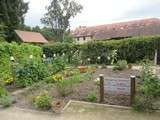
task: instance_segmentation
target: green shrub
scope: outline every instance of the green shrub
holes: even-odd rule
[[[35,107],[40,109],[45,110],[50,109],[51,105],[51,100],[53,99],[47,94],[49,93],[45,92],[43,93],[42,93],[34,98],[34,103]]]
[[[1,86],[0,87],[0,97],[5,96],[7,96],[9,94],[7,90]]]
[[[20,44],[20,45],[16,43],[9,43],[5,42],[7,43],[1,43],[0,46],[0,77],[1,75],[0,80],[2,80],[2,81],[13,77],[13,70],[16,63],[20,64],[27,60],[31,54],[32,55],[34,56],[34,60],[37,61],[41,61],[42,50],[41,47],[36,46],[28,44]],[[10,61],[10,57],[13,56],[15,58],[15,62],[14,63]]]
[[[55,74],[65,69],[66,63],[64,58],[62,57],[57,57],[53,60],[52,67],[52,74]]]
[[[57,54],[62,55],[64,52],[67,56],[67,58],[69,62],[72,58],[73,53],[77,51],[79,49],[79,45],[74,44],[62,43],[53,43],[55,44],[44,45],[43,47],[43,51],[46,55],[48,57],[53,57],[54,54]]]
[[[114,66],[113,70],[123,70],[127,68],[128,66],[127,61],[125,60],[119,60]]]
[[[8,107],[12,105],[13,100],[11,96],[9,95],[2,95],[0,98],[0,104],[4,107]]]
[[[91,102],[96,102],[97,100],[97,95],[95,91],[92,91],[88,93],[87,100]]]
[[[137,96],[135,100],[135,102],[133,106],[134,109],[136,110],[149,111],[154,109],[158,106],[154,106],[154,102],[157,101],[160,96],[160,80],[157,76],[152,73],[152,69],[151,68],[148,64],[144,64],[142,72],[140,79],[141,80],[138,85],[139,85],[138,88],[139,88],[138,91]]]
[[[12,103],[13,99],[12,101],[12,98],[7,90],[1,86],[0,87],[0,105],[2,105],[4,107],[9,107]]]
[[[27,61],[23,62],[23,64],[18,64],[16,68],[16,82],[15,80],[16,85],[20,87],[24,87],[29,86],[36,82],[38,82],[49,76],[49,72],[45,64],[41,62],[36,62],[33,60],[25,60]]]
[[[153,102],[152,104],[153,100],[152,96],[148,96],[147,98],[147,96],[143,96],[137,95],[135,98],[135,100],[133,106],[132,106],[134,110],[139,111],[151,111],[153,108]]]

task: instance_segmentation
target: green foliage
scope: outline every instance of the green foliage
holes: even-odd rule
[[[64,70],[64,69],[66,65],[64,57],[56,57],[53,62],[52,65],[53,70],[52,68],[52,74],[54,74],[63,70]]]
[[[0,105],[4,106],[2,107],[7,107],[11,106],[13,100],[12,99],[12,98],[9,93],[4,87],[0,86]]]
[[[97,95],[95,91],[90,91],[92,92],[89,92],[87,97],[88,101],[92,102],[96,102],[97,100]]]
[[[77,84],[75,83],[80,83],[84,81],[91,80],[91,76],[92,77],[90,73],[86,73],[80,74],[82,73],[78,73],[69,78],[72,82],[72,83]]]
[[[76,62],[76,60],[78,56],[77,53],[78,55],[77,50],[79,49],[79,45],[66,43],[53,43],[55,44],[45,45],[44,44],[43,49],[44,55],[45,53],[47,57],[53,57],[55,53],[57,55],[61,55],[65,54],[65,58],[66,56],[65,60],[70,64],[72,64],[72,62]]]
[[[135,98],[135,100],[133,106],[132,106],[134,110],[139,111],[149,111],[153,110],[153,102],[152,104],[153,100],[152,96],[148,96],[147,98],[147,96],[143,96],[137,95]]]
[[[114,63],[118,60],[125,60],[129,62],[127,63],[135,63],[144,59],[154,60],[155,49],[158,48],[159,48],[159,41],[160,37],[158,36],[155,37],[138,37],[125,39],[119,40],[113,40],[101,42],[92,42],[86,43],[82,45],[72,44],[59,43],[55,43],[51,45],[47,45],[43,46],[43,50],[46,55],[49,56],[53,56],[53,54],[60,54],[60,55],[64,53],[68,55],[68,60],[72,59],[73,55],[78,49],[80,54],[81,52],[81,60],[86,61],[87,61],[88,58],[90,58],[90,63],[92,64],[98,63],[96,62],[103,64],[109,64]],[[97,60],[97,57],[101,57],[100,61]],[[114,53],[115,50],[117,50],[116,52],[116,56]]]
[[[51,28],[44,27],[41,29],[41,33],[48,41],[53,42],[57,41],[55,37],[55,35],[52,30]]]
[[[83,7],[79,4],[77,3],[73,0],[69,1],[71,0],[52,0],[50,5],[47,8],[48,11],[47,12],[41,20],[43,24],[44,24],[51,28],[54,33],[56,37],[55,39],[58,39],[59,41],[63,41],[64,39],[65,32],[69,29],[70,25],[69,20],[77,15],[77,13],[80,13]]]
[[[5,34],[8,41],[10,42],[16,38],[15,35],[14,31],[15,29],[19,29],[24,22],[24,16],[27,12],[28,8],[28,3],[27,3],[22,0],[13,0],[15,1],[7,0],[1,0],[0,3],[0,23],[3,23],[7,28],[3,29],[5,30]]]
[[[126,60],[119,60],[114,66],[113,70],[122,70],[126,69],[128,65]]]
[[[7,90],[1,86],[0,87],[0,98],[3,96],[8,96],[8,94],[9,94]]]
[[[68,32],[64,34],[64,37],[63,42],[66,43],[75,43],[76,42],[72,35],[71,36],[70,32]]]
[[[6,108],[7,107],[11,106],[13,101],[13,98],[9,95],[4,95],[0,97],[0,104],[4,107]]]
[[[50,109],[51,105],[51,102],[52,98],[47,94],[49,93],[45,92],[43,93],[42,93],[34,98],[34,103],[35,107],[43,110],[47,110]]]
[[[144,64],[140,80],[141,80],[139,84],[138,94],[137,94],[134,105],[133,106],[134,109],[136,110],[149,111],[155,109],[154,102],[157,101],[160,96],[160,80],[157,76],[152,73],[152,70],[148,64]]]
[[[62,97],[63,96],[64,97],[73,92],[73,85],[79,83],[83,82],[85,80],[90,80],[91,78],[91,74],[89,73],[79,74],[81,73],[76,73],[72,76],[68,77],[65,79],[57,81],[56,85],[58,90]]]
[[[40,47],[32,45],[27,44],[23,44],[19,45],[15,43],[1,43],[0,46],[0,74],[1,78],[0,76],[0,81],[6,81],[8,79],[13,78],[16,70],[16,66],[19,65],[20,65],[26,62],[26,60],[28,60],[30,55],[33,55],[35,63],[36,62],[37,62],[41,61],[42,49]],[[15,62],[11,62],[10,59],[11,55],[12,56],[15,58]]]
[[[66,96],[72,92],[72,87],[73,83],[72,80],[61,80],[56,83],[57,89],[61,96],[65,97]]]
[[[41,62],[36,62],[33,60],[26,60],[26,61],[22,63],[24,64],[18,64],[16,67],[16,74],[15,72],[16,78],[16,85],[18,85],[20,87],[24,87],[32,85],[34,82],[38,82],[49,76],[49,73],[47,68],[45,64]]]

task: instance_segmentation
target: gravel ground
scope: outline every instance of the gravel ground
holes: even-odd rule
[[[27,90],[25,89],[20,92],[18,91],[16,95],[14,95],[17,102],[15,104],[17,107],[24,108],[34,109],[34,107],[32,103],[33,99],[33,97],[37,95],[42,91],[46,90],[49,91],[50,95],[52,95],[54,99],[63,99],[65,103],[72,99],[73,100],[88,101],[87,98],[89,92],[94,91],[97,93],[97,98],[98,98],[96,102],[100,101],[99,100],[99,88],[97,84],[96,84],[94,80],[98,77],[99,77],[99,74],[104,74],[106,78],[107,77],[113,77],[120,78],[118,77],[125,78],[129,78],[131,74],[132,75],[138,75],[139,73],[138,71],[134,70],[115,71],[112,71],[112,69],[97,69],[97,70],[93,75],[93,76],[92,80],[86,81],[84,79],[84,81],[80,83],[75,85],[73,88],[73,92],[67,96],[65,97],[61,97],[56,88],[54,85],[49,85],[45,84],[39,85],[33,89],[31,90]],[[129,96],[108,96],[109,95],[105,96],[105,103],[109,104],[122,105],[128,106],[130,102],[129,100]]]
[[[7,109],[0,109],[0,112],[1,120],[159,120],[160,118],[160,114],[159,112],[151,113],[144,113],[140,112],[140,113],[132,111],[133,110],[128,109],[111,107],[107,106],[97,105],[88,103],[80,102],[71,102],[71,104],[63,111],[65,112],[61,114],[57,114],[45,112],[39,112],[31,110],[26,109],[22,109],[14,107],[11,107]]]

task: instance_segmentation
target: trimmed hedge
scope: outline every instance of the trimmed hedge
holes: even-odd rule
[[[57,54],[62,55],[64,53],[68,54],[72,52],[73,53],[77,50],[81,49],[80,48],[80,45],[74,44],[65,43],[61,43],[57,42],[57,43],[45,45],[44,44],[43,49],[44,55],[45,53],[47,57],[53,57],[54,54]]]
[[[117,50],[118,56],[117,55],[117,60],[127,60],[129,64],[130,63],[134,63],[138,61],[140,61],[144,59],[148,59],[153,60],[154,58],[155,49],[160,47],[159,46],[160,36],[153,36],[155,37],[150,36],[152,37],[140,37],[130,38],[119,40],[102,41],[96,42],[91,42],[81,45],[73,44],[55,43],[51,45],[44,45],[43,47],[43,51],[48,57],[52,57],[54,53],[55,54],[69,53],[72,55],[77,50],[81,51],[82,59],[82,60],[86,60],[87,58],[91,58],[91,62],[93,63],[97,63],[97,57],[100,56],[101,58],[101,63],[106,63],[107,57],[111,50]]]

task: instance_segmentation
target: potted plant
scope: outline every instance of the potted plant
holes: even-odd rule
[[[80,73],[84,73],[87,72],[87,66],[84,65],[82,61],[81,60],[81,64],[82,65],[78,66],[78,70],[79,68]]]

